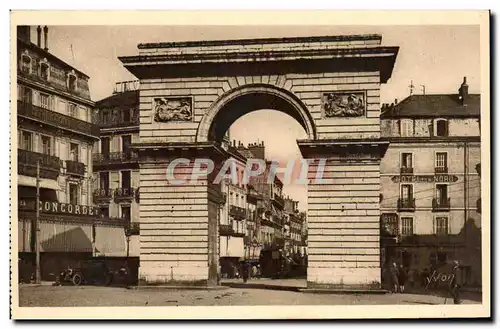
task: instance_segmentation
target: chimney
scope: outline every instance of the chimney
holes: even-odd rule
[[[265,147],[263,146],[263,142],[261,143],[254,143],[250,144],[248,148],[250,152],[254,155],[255,158],[261,159],[265,159]]]
[[[30,42],[30,26],[18,26],[17,29],[17,35],[18,39],[20,39],[28,43]]]
[[[43,29],[44,33],[44,50],[47,51],[48,51],[48,27],[46,26],[45,25]]]
[[[468,87],[466,79],[466,77],[464,77],[463,82],[460,87],[459,90],[459,98],[461,101],[463,106],[467,106],[468,91]]]
[[[395,105],[397,105],[398,101],[397,97],[394,102]]]
[[[236,147],[236,140],[233,139],[233,147]]]
[[[37,46],[40,47],[41,47],[41,30],[42,30],[40,26],[38,26],[37,29]]]

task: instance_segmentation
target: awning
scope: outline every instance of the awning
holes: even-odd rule
[[[54,180],[41,178],[40,181],[39,187],[42,188],[50,189],[55,190],[59,190],[60,188],[58,182]],[[18,185],[23,186],[27,186],[36,187],[36,178],[34,177],[26,176],[22,175],[18,175]]]

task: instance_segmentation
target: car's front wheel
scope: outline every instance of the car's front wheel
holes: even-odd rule
[[[72,278],[72,281],[73,285],[78,286],[82,284],[83,279],[80,273],[75,273]]]

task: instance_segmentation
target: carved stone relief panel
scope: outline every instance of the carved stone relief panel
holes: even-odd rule
[[[357,91],[353,92],[339,92],[323,93],[323,113],[326,118],[335,117],[360,117],[365,115],[366,110],[365,93],[362,91]]]
[[[193,121],[193,114],[192,97],[159,97],[153,99],[153,113],[155,122],[172,122]]]

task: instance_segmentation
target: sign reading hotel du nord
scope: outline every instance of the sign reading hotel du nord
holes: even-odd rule
[[[399,176],[394,176],[390,179],[395,183],[449,183],[458,181],[458,176],[454,175],[403,175]]]

